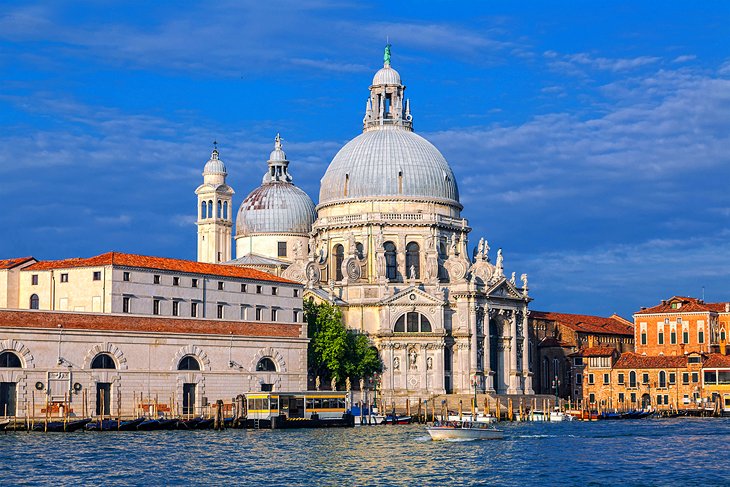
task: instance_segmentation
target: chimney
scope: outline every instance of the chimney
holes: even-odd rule
[[[640,309],[642,310],[642,311],[647,309],[647,308],[642,306]]]
[[[730,303],[725,303],[725,312],[730,312]]]
[[[667,301],[665,300],[661,300],[661,304],[664,305],[666,305]]]

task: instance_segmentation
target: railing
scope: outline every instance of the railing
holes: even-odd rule
[[[319,221],[320,226],[328,225],[349,224],[373,221],[387,221],[391,222],[404,221],[412,221],[435,222],[460,227],[467,225],[466,221],[462,219],[431,213],[420,213],[416,212],[412,213],[400,212],[375,212],[373,213],[368,213],[327,217],[320,218]]]

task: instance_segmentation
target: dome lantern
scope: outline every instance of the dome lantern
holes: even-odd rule
[[[376,72],[370,87],[370,96],[366,105],[366,112],[363,122],[363,131],[374,130],[385,126],[402,128],[408,130],[412,130],[412,117],[410,113],[410,106],[408,100],[404,100],[405,87],[401,82],[400,74],[391,67],[391,45],[387,44],[385,48],[383,68]]]

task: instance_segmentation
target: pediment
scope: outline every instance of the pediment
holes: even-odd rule
[[[429,294],[414,286],[409,286],[403,290],[383,300],[382,299],[382,304],[392,306],[443,306],[446,302]]]
[[[485,291],[489,297],[511,299],[517,299],[521,300],[524,299],[523,294],[519,291],[515,285],[505,278],[503,278]]]

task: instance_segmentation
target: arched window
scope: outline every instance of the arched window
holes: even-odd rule
[[[724,328],[720,330],[720,341],[726,341],[726,332]]]
[[[397,266],[396,247],[394,243],[389,241],[384,244],[386,267],[386,278],[389,280],[397,280]]]
[[[659,376],[659,387],[661,388],[665,388],[666,386],[666,372],[664,371],[660,371]]]
[[[188,356],[183,357],[180,361],[178,365],[178,370],[200,370],[200,364],[198,360],[193,356],[188,355]]]
[[[362,243],[361,242],[357,242],[356,245],[356,255],[359,259],[363,259],[364,257],[364,247]]]
[[[228,203],[226,200],[223,204],[223,217],[224,219],[228,219]]]
[[[110,354],[104,353],[100,353],[95,357],[91,363],[91,369],[116,369],[116,365],[113,359]]]
[[[342,265],[344,258],[344,246],[340,244],[335,246],[333,254],[334,266],[334,275],[336,281],[341,281],[343,278],[342,269]]]
[[[201,204],[200,219],[204,219],[206,218],[207,210],[207,206],[205,201],[202,201]]]
[[[222,216],[222,203],[223,202],[219,201],[217,203],[217,218],[221,218]]]
[[[30,297],[29,308],[32,309],[39,309],[39,298],[37,294],[32,294]]]
[[[637,386],[637,378],[636,373],[635,371],[631,371],[629,375],[629,387],[634,388]]]
[[[406,247],[406,273],[408,278],[415,279],[420,279],[420,248],[417,242],[409,242]]]
[[[212,218],[213,216],[213,204],[212,200],[210,200],[208,201],[207,210],[207,218]]]
[[[428,333],[432,332],[432,328],[430,322],[426,316],[416,312],[409,312],[400,316],[396,322],[394,328],[394,332],[399,333],[407,332],[410,333]]]
[[[9,351],[5,351],[0,354],[0,368],[21,368],[22,366],[20,359],[16,353]]]
[[[267,357],[263,357],[265,358],[260,359],[256,367],[256,372],[276,372],[276,367],[274,361]]]

